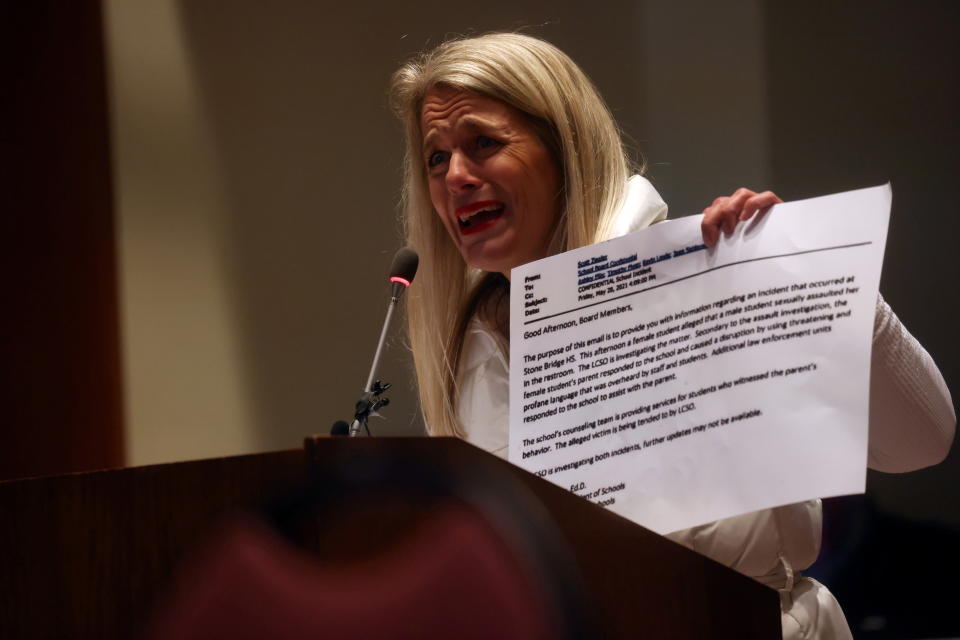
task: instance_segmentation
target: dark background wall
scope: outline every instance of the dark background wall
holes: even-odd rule
[[[954,242],[960,235],[960,219],[954,193],[960,169],[960,126],[956,115],[960,112],[960,41],[955,36],[960,25],[960,14],[955,3],[926,3],[908,11],[901,3],[885,2],[871,3],[869,12],[840,2],[804,4],[770,3],[765,7],[770,71],[771,157],[772,182],[784,198],[791,199],[891,181],[895,199],[880,289],[905,324],[934,357],[956,398],[960,374],[960,354],[954,332],[960,321],[957,280],[960,275]],[[923,487],[960,487],[960,461],[956,448],[947,463],[924,472],[902,476],[873,474],[870,480],[881,504],[918,518],[938,514],[960,529],[960,508],[937,509],[939,491]]]
[[[958,76],[960,13],[955,2],[927,2],[909,6],[900,2],[845,3],[815,2],[802,4],[769,2],[764,5],[770,115],[771,182],[786,200],[891,181],[895,197],[880,290],[906,325],[935,358],[957,400],[960,381],[960,358],[955,329],[960,323],[957,295],[959,271],[955,244],[960,231],[956,193],[960,137]],[[960,523],[957,489],[960,485],[960,453],[955,446],[945,463],[903,476],[869,472],[867,496],[829,500],[826,506],[826,547],[815,573],[831,586],[845,609],[856,637],[944,637],[958,635],[943,577],[960,569],[956,548]]]

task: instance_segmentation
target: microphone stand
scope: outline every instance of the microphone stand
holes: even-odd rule
[[[401,294],[408,284],[395,281],[392,277],[393,290],[380,336],[363,394],[356,404],[356,410],[353,422],[350,427],[348,436],[353,437],[358,436],[362,426],[368,436],[371,435],[368,425],[368,420],[371,415],[377,415],[378,409],[389,404],[389,399],[380,395],[392,386],[388,383],[382,383],[375,378],[380,358],[394,311],[397,305]]]

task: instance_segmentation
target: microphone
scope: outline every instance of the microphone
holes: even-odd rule
[[[410,286],[416,274],[418,268],[419,258],[417,253],[408,247],[402,247],[395,255],[391,265],[389,281],[393,283],[392,292],[392,298],[398,298],[406,288]]]
[[[417,272],[419,257],[415,251],[407,247],[403,247],[394,255],[389,274],[389,280],[392,284],[392,294],[367,381],[361,399],[357,402],[355,418],[349,429],[349,436],[357,436],[362,425],[368,433],[367,418],[378,408],[387,404],[389,399],[379,397],[390,385],[381,386],[375,379],[379,362],[394,310],[402,294],[412,282]]]

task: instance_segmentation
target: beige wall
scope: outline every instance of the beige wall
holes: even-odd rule
[[[109,56],[115,186],[118,228],[128,463],[139,464],[247,452],[257,448],[248,377],[242,361],[241,328],[233,298],[234,284],[229,259],[229,214],[224,201],[222,169],[181,25],[178,4],[171,2],[132,2],[109,0],[104,4]]]
[[[113,139],[119,232],[129,463],[136,464],[295,447],[305,434],[327,430],[334,419],[346,419],[363,384],[387,301],[382,276],[399,241],[394,220],[400,172],[400,132],[386,109],[385,90],[391,72],[404,58],[448,34],[523,27],[556,43],[577,59],[596,82],[634,143],[644,151],[652,176],[679,214],[698,210],[722,191],[766,181],[766,139],[761,43],[756,37],[725,38],[723,27],[759,22],[758,2],[729,3],[722,12],[707,1],[681,10],[666,0],[609,2],[601,12],[580,3],[498,2],[450,14],[448,2],[327,7],[324,3],[283,3],[152,0],[106,0],[113,113]],[[374,420],[378,434],[422,432],[408,366],[398,335],[382,376],[395,385],[386,421]],[[740,90],[717,101],[721,78],[735,78]],[[740,152],[732,159],[726,151],[736,144]]]

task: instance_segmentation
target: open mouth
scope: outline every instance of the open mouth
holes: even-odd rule
[[[504,203],[490,201],[474,203],[458,209],[456,213],[459,227],[461,234],[466,235],[479,232],[483,229],[488,227],[501,217],[505,209]]]

